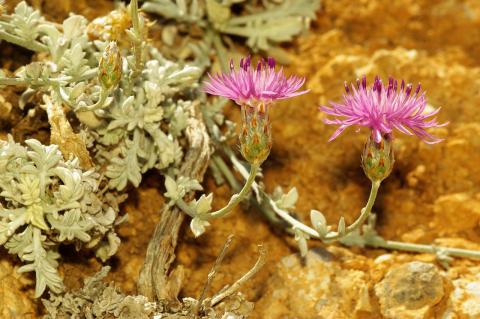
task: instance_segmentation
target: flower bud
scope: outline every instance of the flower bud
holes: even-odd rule
[[[241,152],[243,156],[250,164],[259,165],[265,161],[269,154],[272,146],[271,129],[268,114],[268,106],[263,104],[256,106],[241,105],[242,113],[243,125],[240,137]]]
[[[392,170],[394,162],[394,156],[391,137],[388,135],[384,135],[380,143],[376,143],[373,137],[369,136],[368,140],[366,141],[362,156],[362,166],[366,176],[373,182],[376,181],[383,181],[387,177],[388,177]]]
[[[101,57],[99,62],[98,77],[99,81],[104,89],[109,90],[113,89],[119,82],[121,78],[122,72],[122,58],[117,45],[116,42],[113,41],[108,44],[103,53]]]

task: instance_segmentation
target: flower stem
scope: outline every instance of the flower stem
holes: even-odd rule
[[[100,96],[97,102],[92,105],[87,106],[83,107],[79,107],[76,111],[80,112],[93,111],[102,108],[105,104],[109,95],[109,91],[103,88],[102,88],[100,92]]]
[[[376,181],[372,183],[370,194],[366,206],[362,209],[359,217],[341,233],[337,232],[330,232],[324,236],[322,236],[314,229],[304,224],[296,219],[287,212],[279,208],[273,200],[274,199],[270,199],[270,203],[273,209],[278,215],[292,226],[292,227],[300,230],[312,237],[315,238],[328,241],[341,239],[350,233],[358,229],[364,224],[370,214],[376,198],[381,183],[380,181]]]
[[[207,220],[212,219],[216,219],[225,216],[231,212],[246,196],[251,188],[256,176],[259,169],[259,165],[252,165],[250,171],[249,176],[244,185],[240,191],[232,196],[229,201],[227,205],[222,208],[218,210],[202,216],[197,216],[196,212],[181,198],[176,201],[176,205],[183,211],[187,214],[192,218],[197,217]]]
[[[358,229],[366,222],[370,214],[374,204],[381,182],[382,181],[372,181],[371,189],[369,197],[366,206],[362,209],[359,217],[352,224],[348,226],[343,234],[339,234],[338,232],[332,232],[327,234],[323,239],[328,240],[337,240],[354,231]]]
[[[196,213],[194,209],[189,206],[183,199],[178,199],[175,203],[175,205],[192,218],[194,218],[196,217]]]
[[[288,224],[279,219],[268,203],[268,194],[259,188],[256,182],[253,181],[252,188],[256,195],[255,197],[251,197],[250,203],[259,210],[269,222],[277,226],[285,229],[285,231],[290,232],[290,228],[286,228]],[[241,187],[228,166],[220,156],[218,156],[218,167],[229,183],[233,190],[238,192]],[[243,164],[238,159],[228,146],[224,146],[223,149],[224,153],[228,156],[233,166],[241,175],[246,181],[249,175]]]
[[[208,214],[208,218],[216,219],[224,216],[231,212],[231,210],[239,204],[245,197],[248,193],[255,179],[257,173],[259,169],[259,165],[252,165],[250,169],[249,177],[242,188],[239,193],[233,195],[230,200],[226,206],[212,213]]]

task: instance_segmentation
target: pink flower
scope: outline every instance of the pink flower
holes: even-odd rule
[[[411,84],[406,84],[403,79],[399,88],[395,79],[390,78],[387,87],[377,76],[372,87],[368,88],[365,75],[361,81],[357,80],[356,86],[352,83],[350,89],[345,82],[346,93],[343,97],[343,103],[337,103],[331,102],[332,107],[321,106],[320,110],[336,118],[324,120],[326,124],[340,125],[328,141],[331,141],[338,137],[344,130],[350,126],[356,125],[370,128],[375,142],[379,143],[384,135],[391,135],[394,128],[408,135],[416,135],[425,142],[429,144],[441,142],[442,140],[426,132],[426,128],[446,126],[448,123],[439,124],[435,118],[430,118],[439,112],[440,108],[429,112],[425,112],[427,104],[424,92],[420,93],[421,86],[419,83],[414,92]]]
[[[251,67],[251,63],[250,56],[240,60],[240,69],[234,70],[233,61],[230,62],[230,72],[213,75],[208,74],[209,78],[205,83],[204,91],[212,95],[222,96],[230,99],[234,101],[239,105],[245,105],[254,106],[258,104],[269,104],[275,100],[289,98],[306,93],[308,90],[302,91],[298,91],[300,87],[304,84],[305,78],[293,76],[288,78],[284,75],[282,67],[279,71],[275,71],[275,60],[269,57],[266,63],[263,59],[258,63],[256,68]]]

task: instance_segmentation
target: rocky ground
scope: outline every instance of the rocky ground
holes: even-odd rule
[[[362,0],[324,0],[313,29],[289,47],[294,60],[288,71],[306,76],[310,94],[278,104],[272,111],[274,144],[271,156],[264,167],[266,189],[270,191],[277,185],[287,188],[296,186],[300,195],[296,211],[306,222],[311,208],[322,211],[332,225],[343,215],[348,223],[353,221],[368,197],[369,184],[360,167],[360,154],[367,132],[347,131],[333,143],[326,142],[334,129],[323,124],[317,106],[341,98],[344,80],[351,81],[364,74],[371,80],[376,74],[385,78],[390,75],[413,82],[421,82],[433,107],[441,107],[440,120],[451,124],[434,132],[447,140],[437,145],[426,145],[414,138],[397,135],[395,140],[396,160],[394,171],[381,188],[374,210],[378,215],[377,231],[386,238],[418,243],[433,243],[449,246],[480,249],[480,111],[480,22],[480,3],[476,0]],[[312,248],[304,262],[297,256],[297,248],[292,239],[271,227],[256,210],[244,208],[221,220],[215,221],[207,233],[195,240],[186,227],[182,232],[176,264],[184,266],[187,272],[182,295],[197,297],[205,282],[207,274],[227,237],[231,233],[237,237],[213,285],[214,292],[239,277],[255,262],[258,244],[265,244],[269,252],[267,265],[241,290],[256,304],[254,318],[480,318],[480,263],[456,258],[446,270],[430,255],[418,255],[367,249],[348,249],[311,242]],[[162,206],[162,181],[153,174],[146,178],[140,189],[132,191],[124,209],[130,216],[129,222],[121,227],[122,245],[112,264],[113,270],[109,277],[126,292],[135,293],[135,285],[148,243]],[[29,282],[15,274],[12,259],[0,261],[0,313],[2,318],[22,318],[39,310],[30,298]],[[92,17],[107,12],[112,4],[105,1],[44,1],[35,1],[58,20],[71,10]],[[69,288],[80,287],[83,278],[100,269],[100,263],[90,256],[80,259],[73,253],[62,270]],[[227,186],[216,187],[212,177],[207,177],[206,187],[215,194],[217,208],[227,202],[230,192]],[[1,105],[14,104],[16,95],[12,90]],[[2,63],[16,64],[2,54]],[[238,118],[238,111],[232,107],[231,118]]]

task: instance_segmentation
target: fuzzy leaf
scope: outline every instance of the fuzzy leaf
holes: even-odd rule
[[[42,246],[40,230],[33,228],[33,243],[26,248],[27,253],[23,257],[24,260],[32,262],[17,269],[19,273],[35,271],[36,280],[35,299],[41,296],[47,286],[54,292],[59,293],[63,290],[63,282],[56,269],[58,264],[55,259],[59,257],[59,255],[55,253],[47,253]]]
[[[276,187],[276,195],[278,199],[275,200],[275,201],[277,205],[280,209],[289,211],[290,210],[295,208],[295,205],[298,199],[298,192],[295,186],[286,194],[284,194],[280,187],[278,190]]]
[[[346,229],[345,220],[343,216],[342,216],[339,221],[338,227],[337,232],[338,230],[339,235],[343,236],[345,233]]]
[[[195,237],[198,237],[204,233],[206,229],[210,224],[208,221],[200,219],[201,218],[196,217],[192,219],[190,223],[190,227]]]
[[[138,161],[137,154],[137,144],[133,141],[127,141],[125,146],[121,150],[121,157],[114,157],[111,161],[110,165],[107,167],[106,176],[110,178],[109,185],[111,188],[115,188],[118,190],[123,190],[126,186],[129,181],[136,187],[138,187],[140,183],[142,178],[140,165]]]
[[[52,227],[59,232],[58,239],[60,242],[67,241],[71,241],[76,238],[84,242],[87,242],[91,240],[91,236],[87,233],[94,225],[86,221],[81,219],[81,213],[79,209],[73,209],[68,211],[62,216],[55,218],[51,215],[48,216],[48,220]]]
[[[247,38],[247,45],[255,51],[260,50],[268,50],[273,44],[292,40],[293,36],[297,35],[306,29],[305,18],[315,19],[315,12],[320,7],[320,0],[285,0],[279,5],[270,7],[263,12],[258,12],[230,19],[226,25],[220,31],[229,34]]]
[[[311,210],[310,216],[311,220],[311,222],[316,231],[319,233],[320,237],[323,237],[328,234],[329,230],[329,227],[324,216],[321,212],[315,210]]]
[[[169,198],[173,201],[177,201],[180,197],[180,193],[179,188],[177,185],[176,181],[172,178],[170,176],[166,175],[165,178],[165,187],[167,191],[167,192],[164,193],[164,196]]]
[[[207,215],[210,211],[211,213],[211,206],[213,198],[213,194],[211,193],[207,196],[204,195],[206,194],[202,194],[200,198],[191,202],[190,205],[195,211],[197,215],[201,216],[203,215]]]
[[[307,241],[309,238],[309,236],[305,233],[299,229],[294,229],[295,235],[294,239],[296,240],[299,247],[300,252],[302,257],[304,257],[307,255],[308,251],[308,245]]]

